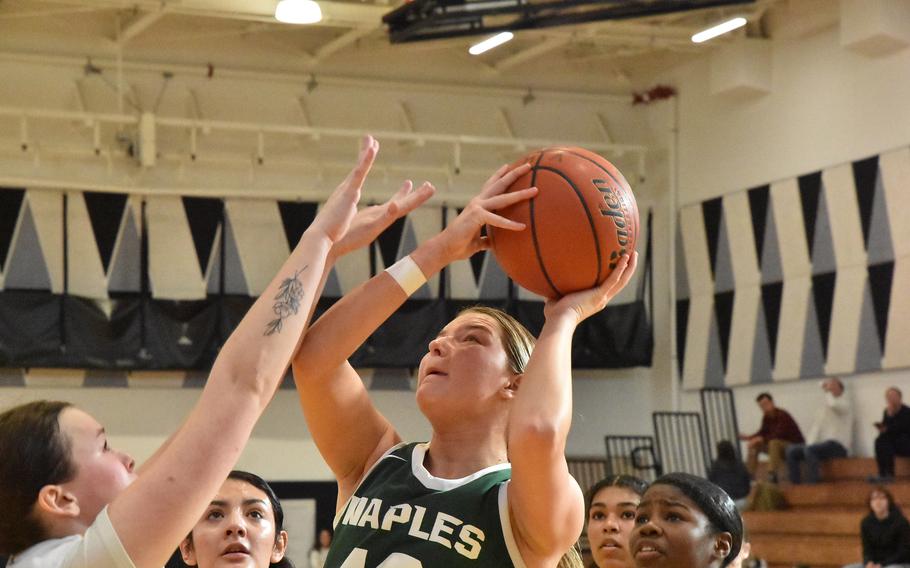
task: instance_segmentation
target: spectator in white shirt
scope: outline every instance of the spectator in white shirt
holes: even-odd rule
[[[819,410],[805,443],[791,445],[786,453],[790,481],[796,485],[802,482],[800,464],[805,461],[807,473],[805,481],[810,484],[819,483],[821,462],[829,459],[846,457],[851,452],[853,433],[853,409],[849,396],[845,394],[843,383],[836,377],[822,381],[822,388],[825,392],[825,405]]]

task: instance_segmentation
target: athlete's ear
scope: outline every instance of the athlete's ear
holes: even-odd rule
[[[513,398],[518,390],[522,379],[524,374],[516,374],[510,376],[509,381],[505,385],[502,391],[503,396],[507,398]]]
[[[196,558],[195,551],[191,537],[187,537],[180,543],[179,548],[183,562],[189,566],[195,566],[198,564]]]
[[[79,504],[75,495],[68,491],[61,485],[45,485],[40,489],[36,503],[35,508],[39,515],[45,517],[63,517],[74,518],[78,516],[80,512]]]
[[[732,535],[728,532],[720,532],[715,537],[713,552],[712,556],[717,559],[723,561],[729,554],[732,549]]]
[[[286,553],[288,542],[288,535],[287,531],[282,530],[277,536],[270,559],[271,563],[278,563],[283,559]]]

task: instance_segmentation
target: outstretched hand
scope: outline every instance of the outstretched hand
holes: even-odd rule
[[[339,242],[347,231],[357,212],[357,204],[360,198],[363,184],[371,168],[379,149],[379,143],[371,136],[367,135],[362,139],[360,152],[357,164],[343,181],[335,189],[318,214],[308,230],[323,233],[333,244]]]
[[[565,315],[573,316],[576,324],[604,309],[610,300],[616,296],[628,283],[635,271],[638,260],[638,253],[633,251],[631,258],[627,255],[622,256],[610,276],[600,285],[590,289],[568,294],[560,298],[548,300],[545,305],[544,313],[547,320]]]
[[[396,220],[406,215],[427,201],[435,192],[434,186],[427,181],[414,190],[412,181],[406,181],[398,191],[387,201],[380,205],[369,206],[357,212],[346,231],[340,240],[336,241],[332,249],[332,255],[336,258],[367,245],[375,239]]]
[[[528,172],[531,165],[524,163],[512,169],[507,165],[501,167],[487,180],[479,194],[472,199],[458,216],[439,236],[442,241],[445,257],[448,262],[467,258],[480,251],[489,248],[489,240],[481,235],[481,230],[484,225],[515,231],[525,229],[525,224],[513,221],[493,212],[534,197],[537,193],[537,188],[533,187],[508,193],[504,193],[517,178]]]

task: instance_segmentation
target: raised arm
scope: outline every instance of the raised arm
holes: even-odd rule
[[[366,138],[356,167],[335,191],[280,270],[222,347],[198,402],[179,431],[142,471],[138,479],[109,506],[109,515],[121,541],[137,568],[160,568],[193,526],[240,456],[255,423],[272,397],[300,340],[329,251],[345,232],[354,215],[362,184],[376,153],[376,141]]]
[[[569,473],[565,455],[566,440],[571,426],[572,400],[571,373],[571,348],[574,331],[580,322],[601,310],[629,281],[637,263],[637,253],[633,253],[631,262],[625,255],[605,283],[594,289],[573,294],[548,302],[545,309],[546,320],[516,394],[510,414],[508,428],[509,457],[512,464],[512,478],[508,491],[512,525],[523,557],[533,564],[555,564],[564,551],[575,542],[582,529],[585,516],[582,491]]]
[[[399,440],[395,430],[373,405],[361,380],[346,361],[355,351],[408,297],[401,287],[388,273],[382,272],[346,295],[313,324],[295,358],[293,365],[295,380],[309,430],[323,457],[339,481],[339,504],[343,504],[349,493],[374,461]],[[427,279],[453,261],[469,257],[489,245],[480,235],[481,227],[486,224],[513,230],[521,230],[525,226],[508,220],[492,212],[533,196],[537,189],[502,194],[507,187],[528,169],[526,165],[511,170],[504,166],[488,180],[481,192],[445,230],[421,245],[410,255]]]

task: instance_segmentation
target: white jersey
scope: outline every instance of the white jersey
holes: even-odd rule
[[[6,568],[135,568],[113,527],[105,507],[84,535],[75,535],[67,537],[42,541],[12,558]]]

